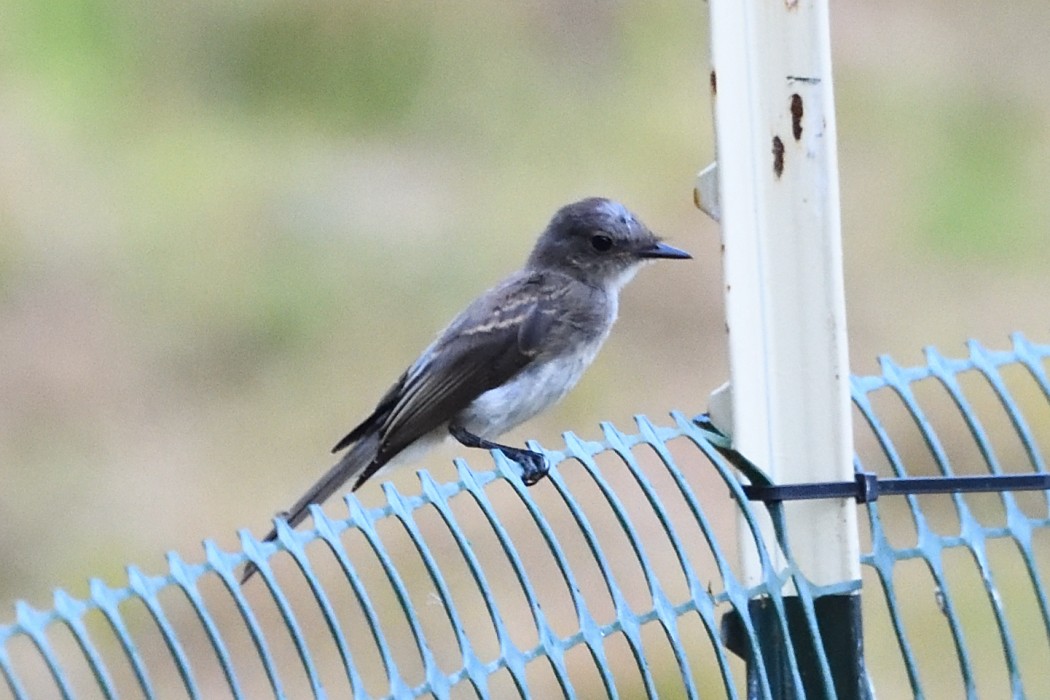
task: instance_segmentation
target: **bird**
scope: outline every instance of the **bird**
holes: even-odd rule
[[[560,207],[539,237],[523,267],[474,300],[442,331],[379,400],[373,412],[334,445],[333,454],[347,450],[337,462],[287,510],[276,517],[294,528],[306,518],[311,505],[322,503],[350,479],[353,492],[378,473],[416,459],[428,449],[451,437],[466,447],[497,450],[522,467],[521,479],[528,487],[542,480],[550,468],[541,453],[494,442],[498,437],[556,404],[575,386],[607,338],[618,315],[619,293],[643,264],[659,259],[689,259],[691,255],[664,242],[622,204],[608,198],[590,197]],[[242,577],[243,585],[258,569],[249,561]],[[263,541],[276,539],[276,524]]]

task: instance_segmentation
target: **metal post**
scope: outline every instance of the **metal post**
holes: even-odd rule
[[[717,164],[702,172],[697,187],[697,204],[721,221],[724,244],[725,295],[731,374],[731,406],[712,405],[712,416],[733,439],[734,448],[766,471],[775,483],[853,480],[853,452],[841,248],[836,139],[827,0],[710,0],[712,63],[710,86],[715,111]],[[818,585],[860,581],[856,505],[849,499],[785,503],[788,536],[792,553],[806,579]],[[859,592],[819,598],[815,608],[836,689],[819,689],[813,697],[833,692],[840,698],[865,698]],[[741,533],[746,575],[755,583],[761,574],[750,533]],[[764,524],[766,549],[780,556],[769,521]],[[791,698],[795,693],[776,686],[776,670],[769,670],[774,691]],[[760,632],[764,647],[776,644],[777,635]],[[806,664],[807,652],[796,643],[794,650],[800,664]]]

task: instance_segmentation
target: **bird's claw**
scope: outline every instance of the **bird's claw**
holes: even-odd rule
[[[543,454],[529,450],[517,449],[510,450],[504,449],[503,453],[509,459],[517,463],[522,469],[521,479],[526,486],[533,486],[549,474],[550,464]]]

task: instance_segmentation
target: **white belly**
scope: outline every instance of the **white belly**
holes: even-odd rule
[[[550,359],[546,362],[527,368],[506,384],[483,393],[458,415],[456,422],[474,434],[492,440],[557,403],[573,388],[593,359],[601,344],[599,340],[577,354]]]

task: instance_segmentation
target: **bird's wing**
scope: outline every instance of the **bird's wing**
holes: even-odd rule
[[[557,299],[546,286],[542,275],[534,274],[529,276],[517,276],[478,299],[456,319],[403,377],[388,412],[378,427],[382,438],[378,456],[383,463],[423,435],[438,427],[484,392],[503,384],[531,363],[540,353],[545,338],[558,317]]]

